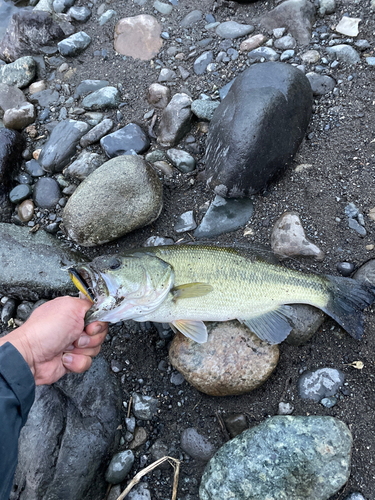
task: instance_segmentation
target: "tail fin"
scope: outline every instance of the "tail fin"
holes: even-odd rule
[[[326,308],[322,308],[324,312],[330,316],[351,335],[354,339],[360,339],[363,334],[363,322],[364,318],[363,311],[375,301],[375,286],[368,283],[362,283],[349,278],[331,276],[327,276],[328,280],[328,289],[331,296]]]

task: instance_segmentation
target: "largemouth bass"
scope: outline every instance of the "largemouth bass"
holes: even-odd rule
[[[170,323],[173,329],[200,343],[207,341],[207,332],[204,321],[226,321],[236,319],[243,323],[261,339],[273,344],[282,342],[292,329],[290,322],[295,315],[289,304],[308,304],[319,308],[331,317],[353,337],[359,340],[363,333],[363,310],[375,301],[375,287],[365,285],[349,278],[307,274],[268,263],[262,255],[256,252],[246,256],[241,250],[202,245],[178,245],[145,248],[129,251],[122,254],[97,257],[91,263],[69,269],[70,275],[78,289],[93,301],[93,305],[86,315],[86,325],[96,320],[114,323],[123,320],[148,321]]]

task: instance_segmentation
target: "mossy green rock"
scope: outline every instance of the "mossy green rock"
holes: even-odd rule
[[[352,439],[351,433],[344,423],[332,417],[311,416],[307,417],[277,416],[265,421],[259,425],[244,432],[221,447],[208,464],[203,475],[199,492],[199,500],[327,500],[345,484],[350,474],[350,466]]]

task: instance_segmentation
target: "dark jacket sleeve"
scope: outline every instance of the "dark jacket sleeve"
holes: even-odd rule
[[[9,342],[0,347],[0,500],[8,500],[13,481],[13,478],[17,464],[18,448],[18,440],[21,429],[25,423],[30,409],[33,403],[35,394],[35,384],[33,376],[29,367],[22,356],[16,348]]]

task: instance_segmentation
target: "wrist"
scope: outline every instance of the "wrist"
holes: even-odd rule
[[[35,373],[34,360],[32,355],[32,351],[28,343],[26,336],[22,335],[22,331],[20,331],[22,327],[20,327],[0,339],[0,346],[8,342],[12,344],[19,352],[22,356],[29,367],[34,377]]]

